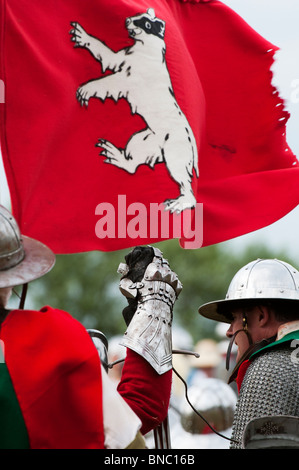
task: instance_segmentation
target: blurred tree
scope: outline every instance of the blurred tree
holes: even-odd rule
[[[116,334],[122,334],[125,330],[125,324],[121,313],[123,308],[127,305],[126,299],[120,294],[118,287],[120,276],[117,272],[118,264],[124,261],[124,257],[131,249],[114,252],[92,252],[69,255],[58,255],[56,264],[52,271],[42,278],[30,284],[29,295],[29,300],[31,308],[38,308],[46,304],[68,311],[88,328],[97,328],[104,332],[108,338]],[[182,250],[177,240],[169,240],[155,245],[163,251],[164,257],[168,259],[172,268],[178,275],[183,284],[183,290],[175,306],[174,315],[174,322],[183,327],[190,333],[195,341],[204,337],[214,337],[215,322],[199,317],[197,310],[202,303],[224,298],[230,281],[240,267],[257,258],[280,258],[291,263],[296,264],[294,260],[288,260],[284,253],[274,253],[265,246],[252,246],[241,252],[229,252],[224,244],[215,245],[194,250]]]

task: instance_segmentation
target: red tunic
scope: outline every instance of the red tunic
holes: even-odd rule
[[[68,313],[46,306],[39,311],[23,310],[13,310],[1,324],[0,337],[4,345],[5,361],[27,430],[30,448],[62,449],[67,448],[104,448],[101,368],[98,353],[85,328]],[[167,415],[171,384],[171,372],[159,377],[144,359],[132,351],[128,351],[128,355],[124,367],[123,378],[118,390],[142,421],[142,431],[146,432],[156,426]]]
[[[1,335],[5,348],[5,360],[21,410],[27,430],[31,448],[69,448],[104,448],[104,441],[102,403],[101,367],[97,351],[84,327],[67,313],[50,307],[44,307],[41,311],[15,310],[10,313],[1,325]]]

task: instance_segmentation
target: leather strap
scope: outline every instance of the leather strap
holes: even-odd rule
[[[232,347],[236,337],[239,332],[243,332],[246,333],[249,343],[249,347],[253,344],[251,336],[248,331],[247,318],[245,314],[243,316],[243,327],[235,332],[231,338],[228,348],[226,358],[226,370],[229,370],[229,365]]]

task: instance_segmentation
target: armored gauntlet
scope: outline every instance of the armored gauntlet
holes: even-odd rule
[[[118,270],[123,276],[120,282],[120,291],[128,300],[131,313],[133,308],[134,314],[130,316],[126,311],[124,315],[128,325],[121,344],[133,350],[145,358],[158,374],[163,374],[172,368],[172,345],[171,330],[173,306],[182,289],[182,285],[177,276],[170,268],[169,264],[159,249],[150,247],[137,247],[138,261],[132,269],[130,259],[126,258],[127,264],[121,263]],[[151,259],[148,263],[148,249],[150,249],[152,254]],[[142,259],[146,259],[148,264],[142,267]],[[134,275],[134,271],[139,271],[139,277]]]

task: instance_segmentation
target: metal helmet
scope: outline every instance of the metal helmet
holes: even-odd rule
[[[55,255],[51,250],[40,242],[28,237],[21,235],[16,221],[10,212],[4,207],[0,205],[0,288],[8,287],[12,287],[25,284],[46,274],[53,266],[55,262]]]
[[[247,264],[238,271],[233,278],[229,286],[225,299],[207,303],[203,305],[199,308],[199,312],[202,316],[219,321],[230,323],[231,319],[223,312],[221,307],[226,307],[233,308],[234,304],[241,301],[257,299],[264,300],[276,299],[290,301],[299,301],[299,272],[291,265],[283,261],[276,259],[258,259]]]
[[[200,417],[202,416],[216,431],[224,431],[228,429],[232,426],[237,399],[236,394],[230,386],[220,379],[214,378],[203,378],[199,383],[190,387],[188,393],[189,399],[195,409],[201,416],[196,414],[187,402],[182,403],[181,410],[181,423],[184,430],[192,434],[199,434],[203,433],[206,427],[206,422]]]

